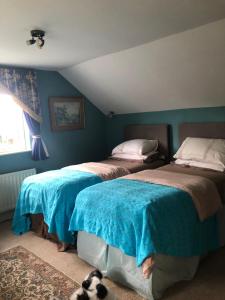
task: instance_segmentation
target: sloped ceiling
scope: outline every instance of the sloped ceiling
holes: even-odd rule
[[[212,23],[174,35],[130,49],[95,59],[61,71],[61,74],[70,81],[105,113],[112,111],[119,114],[124,113],[166,110],[173,109],[217,106],[221,106],[225,105],[225,19],[220,21]]]
[[[101,56],[133,47],[179,32],[221,19],[225,17],[225,0],[121,0],[38,0],[21,0],[0,0],[0,34],[1,38],[0,57],[0,63],[28,66],[35,66],[50,69],[64,68]],[[42,29],[46,31],[46,45],[40,52],[35,46],[29,47],[24,42],[30,38],[31,29]]]
[[[50,70],[57,70],[78,88],[105,113],[110,110],[121,113],[199,106],[221,105],[221,99],[225,94],[221,82],[224,77],[224,36],[225,0],[112,0],[22,0],[0,0],[0,7],[1,14],[0,23],[0,34],[1,38],[0,57],[0,64],[34,67]],[[29,32],[33,29],[42,29],[46,31],[46,43],[43,49],[39,50],[34,46],[27,47],[25,41],[30,38]]]

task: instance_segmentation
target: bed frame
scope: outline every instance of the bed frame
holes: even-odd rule
[[[225,122],[211,123],[206,122],[208,123],[184,123],[179,126],[179,138],[180,144],[183,142],[186,137],[191,137],[208,138],[212,138],[225,139]]]

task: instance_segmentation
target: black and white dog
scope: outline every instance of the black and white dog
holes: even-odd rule
[[[82,287],[75,291],[71,297],[70,300],[97,300],[101,299],[110,300],[116,300],[116,298],[102,282],[103,275],[102,274],[99,270],[94,270],[88,275],[87,276],[82,283]]]

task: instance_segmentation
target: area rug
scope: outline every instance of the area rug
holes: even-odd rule
[[[79,288],[79,285],[62,273],[26,249],[21,246],[18,246],[0,254],[0,300],[22,300],[35,299],[48,300],[57,297],[58,299],[67,300],[75,289]]]

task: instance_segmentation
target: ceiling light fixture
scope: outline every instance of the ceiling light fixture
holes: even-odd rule
[[[45,40],[44,41],[45,32],[41,30],[31,30],[31,37],[32,37],[31,39],[26,41],[27,46],[28,45],[32,45],[36,43],[37,46],[40,50],[44,46]]]

